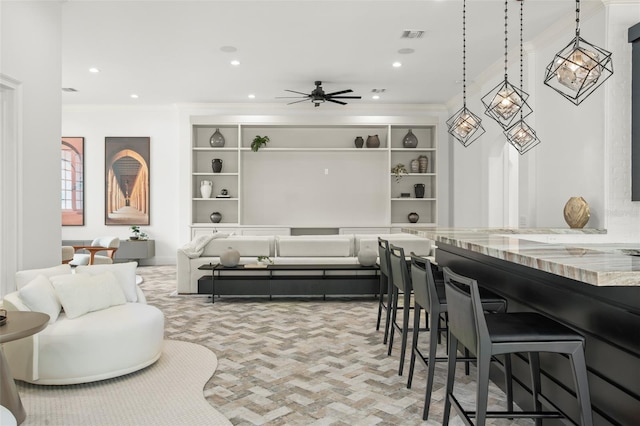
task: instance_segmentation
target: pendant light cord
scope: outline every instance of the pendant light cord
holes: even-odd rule
[[[520,87],[521,93],[523,90],[523,16],[524,0],[519,0],[520,4]],[[523,112],[521,107],[520,110],[520,120],[523,121]]]
[[[580,0],[576,0],[576,37],[577,39],[580,35]]]
[[[463,15],[462,24],[463,46],[462,60],[463,70],[462,68],[463,73],[462,77],[463,91],[463,106],[466,110],[466,0],[463,0]]]
[[[505,25],[504,23],[505,31],[505,50],[504,57],[505,55],[504,64],[504,74],[505,82],[507,82],[508,78],[507,72],[508,73],[507,67],[508,69],[508,4],[507,0],[505,0],[505,10],[504,8],[505,16]]]

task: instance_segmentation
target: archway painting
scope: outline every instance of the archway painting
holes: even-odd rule
[[[84,137],[63,137],[61,148],[61,211],[62,215],[61,220],[62,226],[84,226]]]
[[[105,137],[105,225],[149,225],[150,211],[149,192],[149,173],[150,137]]]

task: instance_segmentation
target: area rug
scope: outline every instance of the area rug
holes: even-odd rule
[[[62,386],[41,386],[18,382],[18,389],[27,414],[24,426],[46,425],[51,426],[92,426],[133,425],[137,426],[222,425],[231,425],[229,421],[204,399],[203,388],[216,370],[218,362],[216,355],[210,350],[200,345],[183,341],[165,340],[163,354],[156,363],[142,370],[122,377],[86,384]]]

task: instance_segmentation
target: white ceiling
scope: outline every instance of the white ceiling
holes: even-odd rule
[[[378,1],[361,0],[217,1],[103,1],[67,0],[62,5],[63,27],[62,86],[78,89],[77,93],[63,93],[63,104],[128,104],[286,102],[296,99],[276,99],[277,96],[296,96],[283,91],[287,89],[309,93],[315,80],[322,80],[326,93],[350,88],[363,98],[356,103],[444,104],[461,91],[462,57],[462,0]],[[502,62],[504,50],[504,0],[467,0],[467,79],[471,80],[488,67]],[[527,0],[525,4],[525,42],[533,40],[550,27],[573,28],[575,2],[568,0]],[[519,1],[509,0],[509,44],[515,49],[509,61],[518,61],[516,54],[519,35]],[[401,39],[403,30],[426,30],[422,39]],[[386,89],[379,101],[372,100],[372,89]],[[231,54],[220,49],[224,46],[234,46],[238,50]],[[402,48],[415,49],[413,54],[398,54]],[[290,108],[310,108],[310,103],[303,102]],[[601,0],[588,0],[586,5],[599,6]],[[402,68],[392,68],[393,61],[402,61]],[[87,70],[96,66],[101,72],[94,75]],[[229,63],[235,59],[241,62],[238,67]],[[139,94],[139,99],[130,99],[132,93]],[[567,44],[572,34],[566,31]],[[247,99],[250,93],[257,98]],[[509,79],[517,82],[518,76]]]

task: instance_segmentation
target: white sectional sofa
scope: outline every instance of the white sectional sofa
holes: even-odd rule
[[[269,256],[274,264],[289,265],[354,264],[358,263],[358,253],[367,248],[377,251],[377,238],[381,237],[393,244],[404,248],[407,255],[411,252],[421,255],[430,256],[433,250],[433,241],[406,233],[375,235],[371,234],[280,236],[238,236],[219,233],[212,236],[199,237],[177,251],[177,293],[182,294],[198,294],[198,279],[211,273],[197,269],[202,265],[219,263],[221,254],[230,247],[240,252],[240,264],[257,263],[257,256]]]
[[[160,310],[147,304],[144,295],[135,282],[136,262],[120,264],[89,266],[79,266],[73,274],[68,264],[44,269],[21,271],[16,274],[17,291],[7,294],[1,302],[8,311],[35,311],[47,313],[51,319],[45,329],[32,336],[4,344],[5,355],[14,378],[30,383],[46,385],[62,385],[84,383],[116,377],[136,371],[154,363],[161,355],[164,338],[164,316]]]

